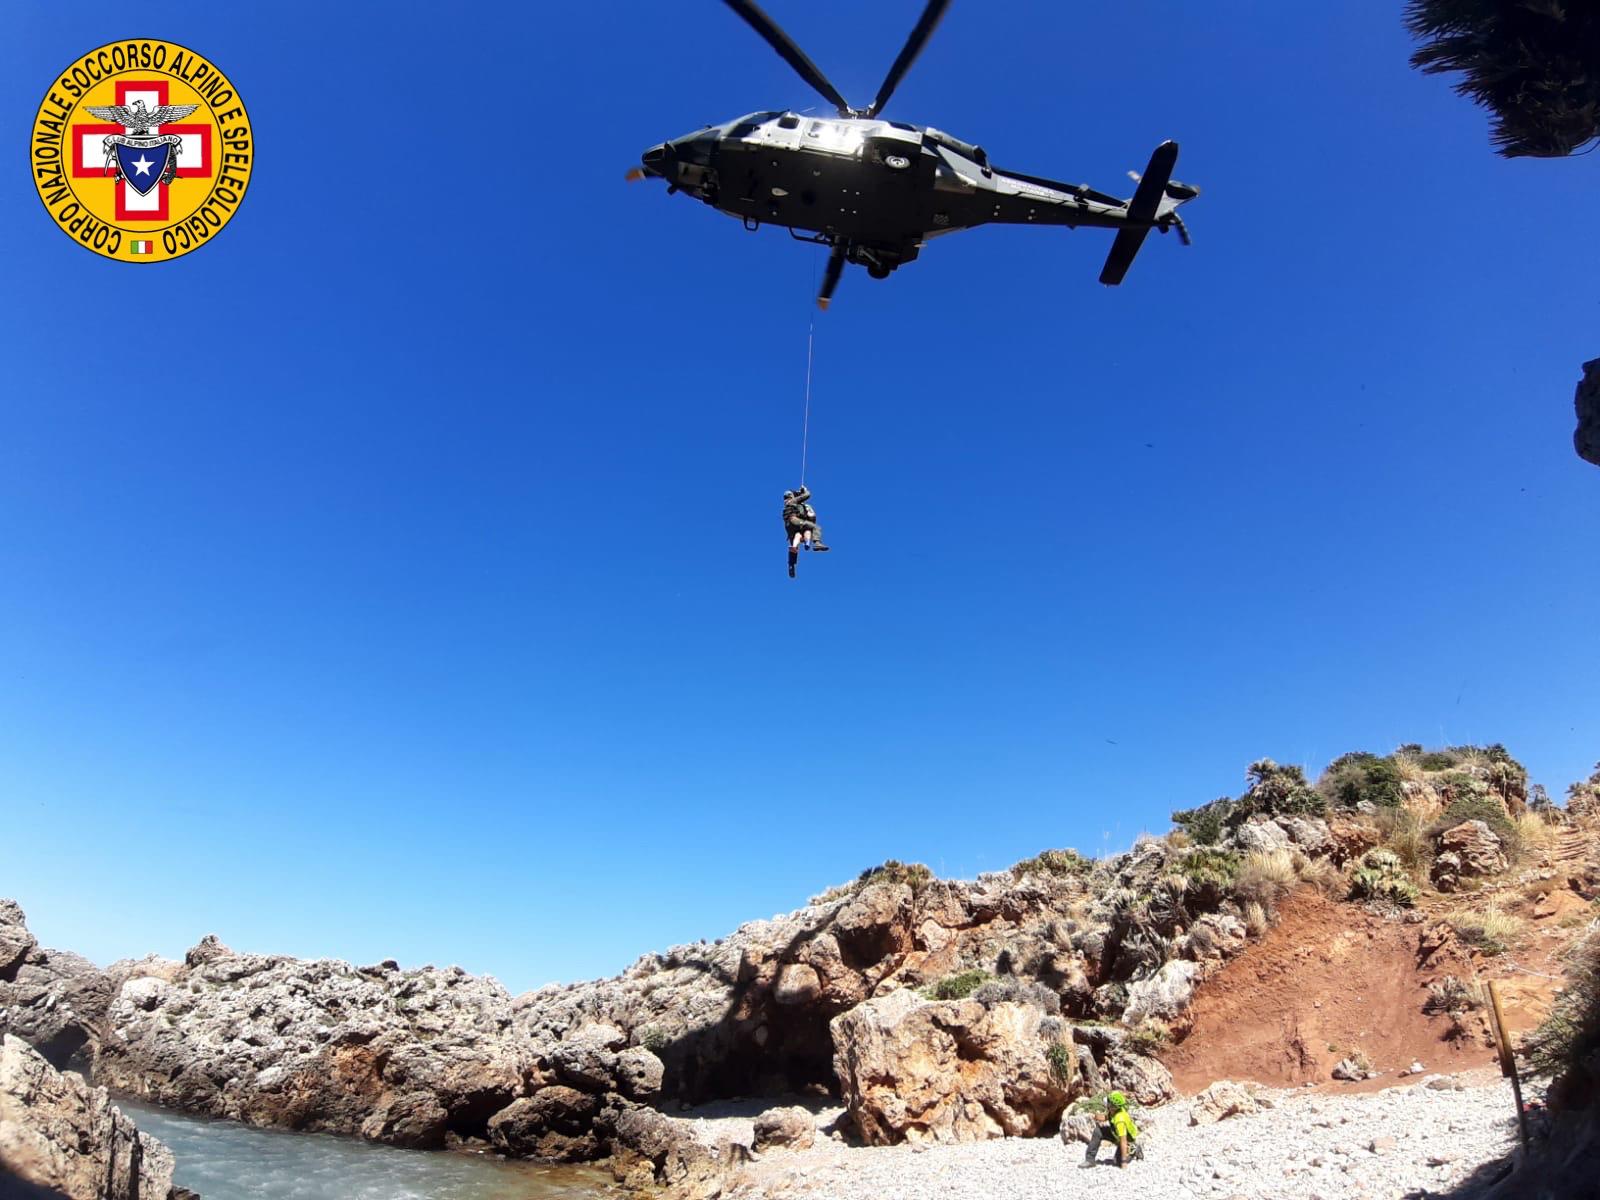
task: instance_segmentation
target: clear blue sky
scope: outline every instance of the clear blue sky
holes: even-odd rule
[[[1600,591],[1600,473],[1573,455],[1571,395],[1582,360],[1600,355],[1595,159],[1503,162],[1489,151],[1485,116],[1409,66],[1396,5],[1075,5],[958,1],[889,112],[984,144],[997,164],[1121,192],[1161,138],[1180,139],[1194,248],[1153,237],[1120,291],[1097,285],[1106,234],[999,228],[944,238],[885,283],[852,269],[818,332],[809,480],[835,551],[785,578],[778,496],[797,477],[807,316],[822,253],[621,176],[647,144],[755,109],[812,106],[816,98],[720,4],[483,5],[147,3],[132,27],[125,6],[17,0],[0,51],[7,283],[0,296],[0,894],[19,897],[43,939],[99,958],[182,950],[210,930],[242,949],[464,965],[520,988],[617,971],[645,950],[729,931],[894,855],[966,877],[1052,846],[1118,850],[1180,808],[1240,789],[1245,764],[1263,754],[1318,769],[1339,752],[1411,741],[1504,741],[1557,796],[1600,756],[1595,603]],[[260,153],[247,203],[219,240],[185,259],[145,270],[100,261],[59,235],[33,193],[24,152],[30,118],[54,72],[97,43],[133,34],[191,44],[229,71],[252,111]],[[869,99],[916,14],[918,1],[769,0],[771,8],[850,97]],[[168,386],[127,387],[118,354],[127,345],[172,347]]]

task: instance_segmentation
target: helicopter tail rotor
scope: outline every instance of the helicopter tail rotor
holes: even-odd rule
[[[1172,180],[1171,175],[1177,160],[1179,148],[1177,142],[1167,141],[1156,148],[1145,171],[1141,174],[1129,173],[1138,182],[1134,195],[1128,202],[1124,222],[1113,243],[1099,278],[1102,284],[1113,286],[1121,283],[1150,230],[1155,227],[1164,232],[1170,227],[1176,227],[1184,244],[1190,243],[1188,233],[1175,209],[1200,193],[1198,188]]]

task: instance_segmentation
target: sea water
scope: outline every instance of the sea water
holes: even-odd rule
[[[588,1200],[608,1194],[608,1176],[592,1169],[538,1166],[500,1161],[493,1156],[395,1149],[343,1137],[258,1129],[229,1121],[199,1118],[120,1099],[116,1102],[141,1130],[161,1139],[176,1155],[175,1183],[199,1193],[203,1200]]]

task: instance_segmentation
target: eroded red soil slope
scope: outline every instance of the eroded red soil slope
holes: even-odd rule
[[[1335,904],[1307,887],[1283,903],[1279,920],[1267,934],[1200,987],[1189,1010],[1186,1034],[1164,1057],[1182,1091],[1190,1094],[1220,1079],[1251,1080],[1278,1086],[1312,1083],[1350,1090],[1394,1085],[1397,1072],[1420,1060],[1429,1072],[1447,1072],[1494,1062],[1481,1016],[1468,1016],[1467,1036],[1451,1037],[1451,1019],[1423,1014],[1427,985],[1450,973],[1470,980],[1474,974],[1464,952],[1450,939],[1439,940],[1432,920],[1419,925],[1380,918],[1349,904]],[[1359,1049],[1382,1075],[1364,1085],[1332,1081],[1331,1069],[1342,1058]]]

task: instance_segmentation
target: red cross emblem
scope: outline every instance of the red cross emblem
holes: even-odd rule
[[[106,168],[103,140],[107,135],[135,133],[134,128],[108,124],[75,124],[71,126],[71,174],[74,179],[114,179]],[[177,155],[176,178],[210,178],[214,172],[210,125],[174,123],[154,127],[149,131],[155,134],[175,134],[183,137]],[[116,180],[115,220],[161,222],[169,220],[167,185],[156,186],[142,196],[127,180]],[[164,80],[145,81],[118,79],[115,83],[115,100],[117,105],[131,105],[140,100],[151,110],[168,104],[168,83]]]

